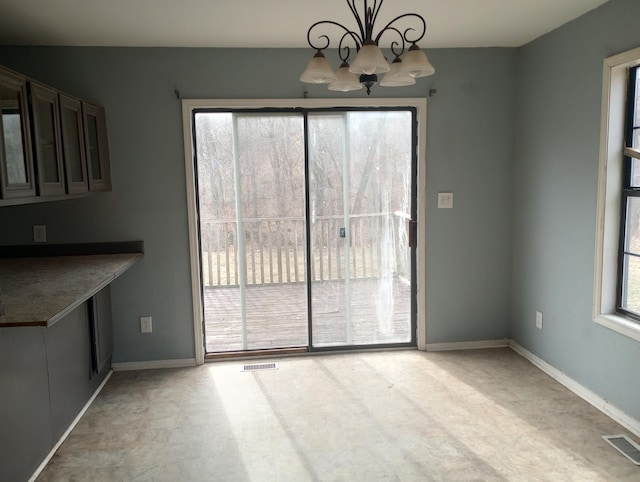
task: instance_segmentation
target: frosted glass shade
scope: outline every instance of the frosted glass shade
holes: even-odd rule
[[[387,72],[390,70],[390,66],[386,60],[383,53],[373,41],[367,41],[359,50],[354,61],[350,67],[349,71],[357,75],[362,74],[370,75]]]
[[[408,72],[401,72],[402,64],[403,64],[401,60],[396,57],[391,65],[391,69],[384,76],[380,82],[380,85],[386,87],[391,87],[412,85],[416,83],[415,78],[410,76]]]
[[[318,51],[309,61],[305,70],[302,74],[300,78],[301,81],[306,83],[321,84],[333,82],[336,78],[336,75],[329,62],[320,50]]]
[[[336,72],[336,80],[332,82],[328,85],[328,89],[334,91],[340,91],[345,92],[362,89],[362,85],[359,81],[355,74],[351,73],[349,70],[349,65],[344,61]]]
[[[415,78],[428,76],[434,74],[435,70],[428,60],[426,54],[414,43],[402,58],[402,64],[401,71],[409,74],[410,76]]]

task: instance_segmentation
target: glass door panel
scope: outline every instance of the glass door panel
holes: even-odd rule
[[[311,279],[312,346],[335,346],[352,344],[351,326],[349,321],[350,299],[349,292],[351,280],[346,270],[348,266],[346,260],[349,255],[348,245],[347,218],[345,214],[345,175],[349,174],[345,168],[348,152],[346,126],[346,113],[320,113],[308,116],[309,142],[309,180]]]
[[[0,68],[0,197],[5,198],[28,196],[35,196],[35,188],[30,140],[30,124],[28,108],[26,85],[26,79]]]
[[[299,114],[244,114],[225,112],[200,112],[195,114],[200,235],[206,352],[217,352],[308,346],[308,327],[305,264],[306,252],[305,219],[304,142],[303,116]]]
[[[309,139],[310,238],[312,261],[311,302],[313,347],[412,343],[412,250],[409,246],[412,212],[413,117],[411,111],[349,111],[340,113],[310,113],[308,121]]]

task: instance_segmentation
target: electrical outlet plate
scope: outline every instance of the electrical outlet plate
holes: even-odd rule
[[[46,241],[46,225],[33,225],[33,238],[34,242],[43,243],[47,242]]]
[[[150,316],[140,316],[140,329],[141,333],[151,333],[152,331],[152,317]]]
[[[453,208],[453,192],[439,192],[438,195],[438,207],[439,209],[444,208]]]
[[[540,329],[541,331],[543,328],[543,313],[539,311],[536,311],[536,328]]]

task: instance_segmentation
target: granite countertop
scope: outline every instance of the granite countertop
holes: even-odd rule
[[[70,256],[0,258],[0,301],[5,312],[0,317],[0,327],[33,326],[50,326],[105,287],[132,266],[135,262],[143,257],[143,253],[124,253],[120,254],[109,254]]]

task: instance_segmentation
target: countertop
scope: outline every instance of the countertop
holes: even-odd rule
[[[0,300],[5,312],[0,318],[0,327],[33,326],[50,326],[105,287],[127,270],[137,261],[143,257],[143,253],[120,253],[91,255],[0,258]]]

